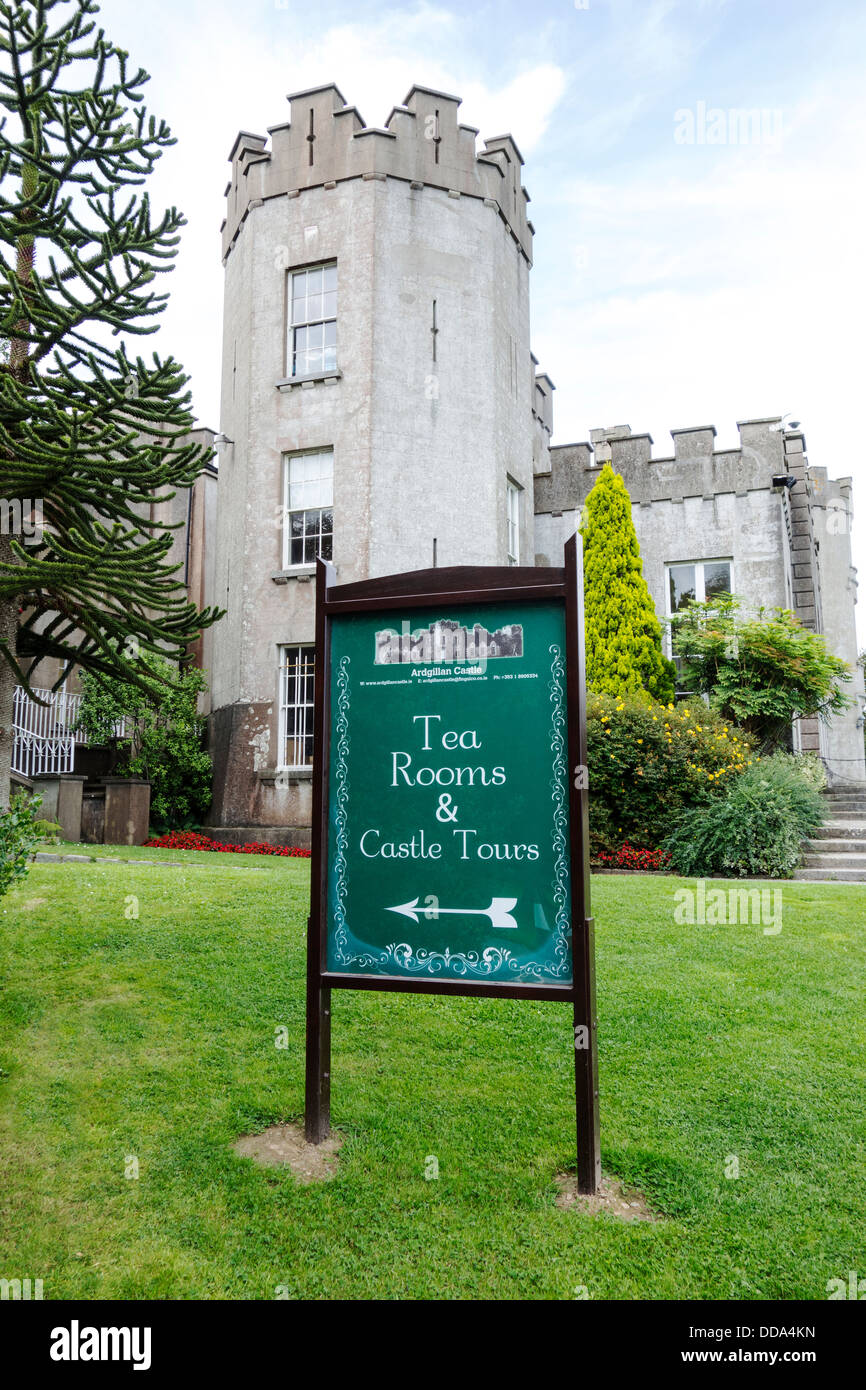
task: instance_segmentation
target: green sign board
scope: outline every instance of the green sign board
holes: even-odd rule
[[[572,978],[569,814],[566,733],[565,620],[563,604],[550,601],[389,610],[336,616],[331,620],[329,839],[327,969],[354,974],[569,984]]]
[[[330,1127],[330,1039],[333,990],[358,989],[564,1001],[572,1006],[578,1182],[582,1192],[596,1191],[600,1178],[593,927],[590,915],[581,553],[578,536],[566,544],[563,568],[541,569],[453,567],[337,585],[332,564],[317,564],[315,698],[311,889],[307,963],[306,1130],[309,1142],[321,1143]]]

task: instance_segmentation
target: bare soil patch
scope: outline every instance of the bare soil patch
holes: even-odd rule
[[[303,1123],[287,1123],[272,1126],[259,1134],[241,1137],[232,1146],[236,1153],[269,1167],[290,1167],[299,1181],[305,1184],[329,1180],[337,1169],[337,1154],[343,1142],[343,1136],[335,1132],[319,1145],[312,1145],[305,1140]]]
[[[650,1208],[644,1195],[637,1191],[625,1188],[617,1179],[603,1177],[599,1192],[592,1196],[579,1193],[577,1189],[577,1177],[575,1173],[561,1172],[555,1175],[555,1183],[558,1189],[555,1205],[562,1210],[578,1210],[594,1215],[600,1212],[607,1212],[624,1221],[658,1221],[663,1218]]]

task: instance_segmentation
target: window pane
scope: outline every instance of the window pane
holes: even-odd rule
[[[320,555],[323,560],[333,560],[333,539],[331,534],[323,534],[320,545]]]
[[[290,563],[294,565],[303,563],[303,538],[294,539],[294,537],[291,542],[291,548]]]
[[[336,321],[329,321],[324,326],[324,341],[326,346],[334,346],[336,343]]]
[[[726,562],[707,563],[704,568],[706,597],[709,598],[716,594],[730,594],[730,565]]]
[[[319,294],[311,294],[308,299],[308,321],[313,322],[322,318],[322,296]]]
[[[323,510],[321,513],[321,530],[324,535],[333,533],[333,512],[330,510]]]
[[[669,571],[670,595],[670,610],[672,614],[685,607],[689,601],[695,598],[695,566],[672,566]]]
[[[304,370],[303,363],[305,359],[306,339],[307,330],[304,328],[296,328],[293,332],[293,360],[292,371],[293,375],[302,375]]]
[[[318,536],[319,532],[319,524],[320,512],[316,510],[306,512],[305,517],[305,534],[308,536]]]
[[[322,314],[323,318],[335,318],[337,310],[337,297],[335,291],[325,293],[322,297]]]
[[[336,291],[337,285],[337,268],[336,263],[323,267],[323,283],[325,291]]]
[[[306,271],[307,281],[307,291],[308,295],[321,295],[323,284],[323,268],[317,268]]]

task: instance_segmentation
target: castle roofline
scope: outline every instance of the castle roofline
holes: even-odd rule
[[[742,426],[749,425],[754,425],[780,423],[783,417],[779,415],[774,416],[751,418],[752,419],[739,420],[735,422],[738,429]]]
[[[228,156],[229,161],[232,161],[239,146],[243,141],[250,140],[259,143],[263,150],[267,143],[267,135],[263,136],[246,130],[240,130],[232,146]]]
[[[512,146],[522,167],[524,163],[524,159],[510,131],[506,133],[489,138],[485,140],[485,151],[492,151],[495,146],[509,142]]]
[[[710,431],[715,438],[717,431],[715,426],[711,425],[706,425],[695,427],[683,427],[669,430],[672,437],[682,434],[689,434]]]
[[[445,189],[451,197],[475,198],[495,210],[510,235],[530,264],[533,230],[526,215],[529,197],[521,182],[522,156],[510,134],[493,137],[479,149],[477,127],[457,122],[461,98],[415,83],[403,104],[394,106],[384,126],[367,127],[356,107],[347,105],[337,85],[332,83],[290,94],[291,118],[269,128],[268,137],[241,130],[231,150],[232,174],[222,231],[223,259],[229,255],[251,210],[276,197],[295,196],[318,187],[328,191],[352,179],[400,180],[416,188]],[[429,128],[435,117],[436,130]]]
[[[340,90],[335,83],[326,83],[320,85],[286,94],[286,99],[290,102],[296,99],[312,96],[323,92],[332,91],[339,97],[341,105],[345,107],[346,103],[345,98]]]
[[[402,105],[407,107],[413,95],[417,92],[440,98],[454,103],[458,105],[462,104],[462,98],[453,95],[440,90],[428,87],[422,84],[413,84],[403,101]]]

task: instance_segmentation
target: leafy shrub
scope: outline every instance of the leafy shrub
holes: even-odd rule
[[[57,843],[60,837],[63,828],[56,822],[46,819],[38,819],[33,822],[34,832],[41,841],[53,843]]]
[[[28,798],[23,792],[13,797],[9,809],[0,813],[0,898],[27,874],[29,858],[38,844],[39,835],[36,829],[36,816],[41,803],[41,797]]]
[[[115,745],[116,753],[115,775],[143,778],[151,783],[151,823],[158,831],[199,824],[211,803],[212,761],[203,746],[204,721],[197,712],[198,695],[208,687],[203,671],[190,667],[179,670],[163,658],[148,653],[148,663],[162,678],[147,692],[130,683],[82,672],[83,699],[76,727],[84,729],[91,743]]]
[[[824,819],[824,801],[798,758],[781,752],[752,765],[730,785],[724,798],[684,814],[664,843],[675,869],[685,876],[725,873],[740,876],[765,875],[775,877],[788,877],[801,859],[801,841],[811,835]]]
[[[587,720],[591,846],[595,855],[616,850],[625,842],[635,848],[655,848],[671,829],[683,808],[701,804],[718,796],[728,782],[747,769],[754,756],[749,738],[699,701],[677,705],[652,703],[645,695],[619,697],[592,694],[588,697]]]
[[[852,679],[851,667],[830,651],[823,636],[803,626],[791,610],[760,608],[755,616],[742,616],[743,600],[731,595],[717,595],[708,601],[691,603],[669,620],[675,653],[683,658],[683,678],[688,687],[708,696],[712,707],[752,732],[763,751],[772,751],[788,739],[794,718],[816,716],[826,720],[850,707],[854,701],[841,684]]]
[[[796,755],[795,761],[803,778],[818,791],[823,791],[827,786],[827,776],[825,768],[819,756],[815,753],[809,752]]]
[[[201,831],[180,830],[149,839],[145,843],[146,847],[154,847],[209,852],[259,854],[306,858],[310,857],[310,850],[302,847],[276,845],[264,842],[249,842],[243,845],[229,844],[213,840]]]

